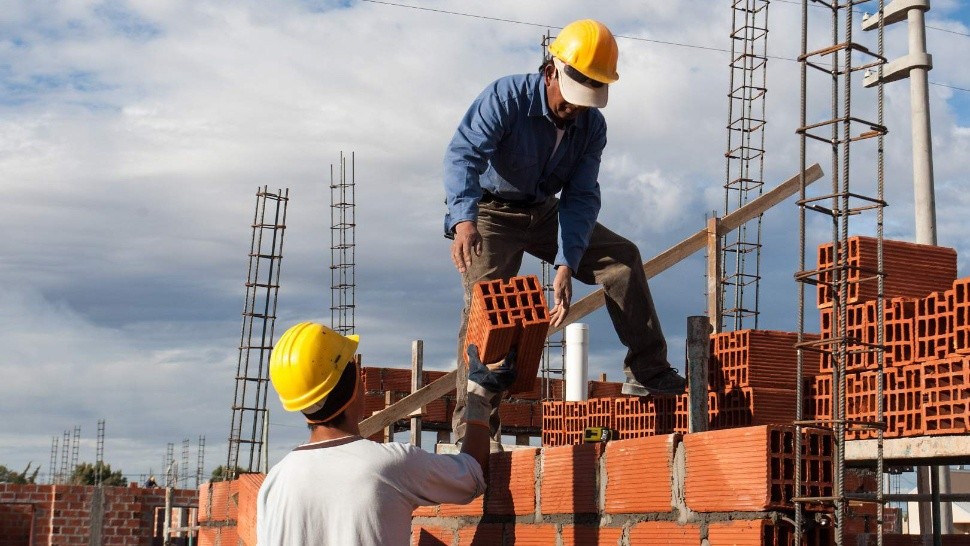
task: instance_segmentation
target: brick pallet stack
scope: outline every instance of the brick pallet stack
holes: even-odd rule
[[[850,340],[846,357],[846,416],[848,420],[875,421],[877,408],[879,317],[883,320],[884,378],[883,404],[886,425],[885,438],[925,435],[970,433],[970,324],[970,279],[956,279],[957,253],[951,248],[884,240],[884,303],[881,311],[876,300],[876,282],[871,273],[877,270],[874,238],[854,237],[849,239],[850,287],[844,319]],[[819,419],[832,419],[832,355],[821,353],[820,372],[813,381],[811,392],[813,415]],[[822,338],[832,337],[842,319],[834,313],[831,290],[821,285],[817,294]],[[830,244],[820,247],[818,268],[824,269],[833,265],[832,248]],[[875,429],[860,428],[848,431],[850,440],[876,437]]]

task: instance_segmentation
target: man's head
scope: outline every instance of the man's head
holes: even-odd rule
[[[618,80],[616,69],[618,50],[614,37],[606,26],[594,20],[586,19],[571,23],[564,28],[548,48],[553,61],[543,66],[547,91],[547,97],[550,109],[556,117],[562,120],[572,119],[587,107],[603,108],[607,105],[609,84]]]
[[[309,423],[336,426],[340,425],[349,409],[355,409],[353,402],[361,402],[359,394],[361,385],[358,369],[353,359],[359,340],[357,335],[343,336],[321,324],[307,322],[296,325],[287,330],[274,347],[270,361],[270,378],[285,410],[302,412]]]

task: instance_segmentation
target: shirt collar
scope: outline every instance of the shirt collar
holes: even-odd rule
[[[529,109],[529,116],[539,116],[546,117],[552,124],[551,117],[551,113],[548,105],[544,80],[544,76],[542,72],[537,72],[533,87],[533,94]],[[575,118],[572,122],[567,124],[565,128],[567,130],[573,127],[581,128],[585,126],[587,122],[588,109]]]

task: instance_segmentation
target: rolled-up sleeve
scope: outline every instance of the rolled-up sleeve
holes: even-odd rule
[[[502,100],[492,85],[486,89],[469,107],[447,148],[444,158],[444,187],[446,194],[447,213],[444,227],[446,235],[451,233],[457,222],[477,220],[477,206],[482,194],[480,177],[488,167],[489,160],[495,152],[498,142],[505,136],[512,121],[507,102]]]
[[[587,247],[601,207],[601,199],[598,175],[602,153],[606,144],[606,122],[600,121],[593,129],[588,145],[561,193],[559,205],[560,243],[555,265],[568,265],[572,271],[576,272]]]

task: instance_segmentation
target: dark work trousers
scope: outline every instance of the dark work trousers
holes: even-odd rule
[[[666,343],[648,286],[639,251],[633,243],[597,223],[593,229],[588,247],[573,277],[586,284],[603,285],[607,309],[619,339],[629,349],[623,363],[626,376],[644,382],[669,367]],[[477,226],[483,240],[482,256],[473,256],[472,266],[463,274],[464,302],[458,339],[457,403],[453,416],[454,439],[457,443],[464,437],[465,427],[463,420],[467,382],[467,368],[465,362],[465,339],[472,286],[482,280],[508,279],[518,274],[524,251],[549,263],[554,263],[558,249],[558,199],[552,198],[541,204],[525,208],[494,201],[480,204]],[[501,442],[501,426],[495,402],[490,418],[491,437],[494,441]]]

